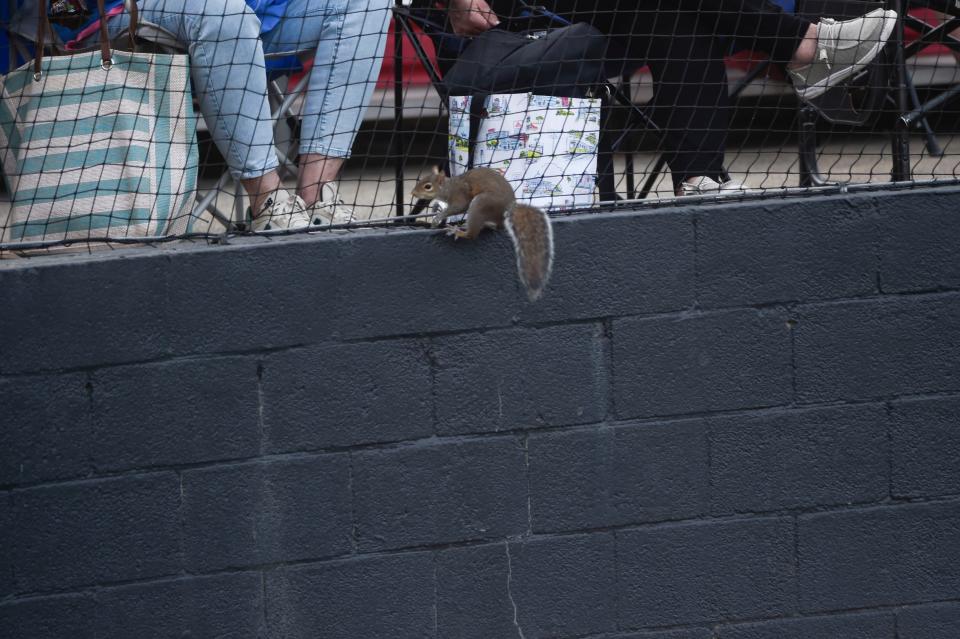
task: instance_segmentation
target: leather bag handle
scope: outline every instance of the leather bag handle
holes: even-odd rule
[[[36,48],[34,62],[34,80],[39,81],[42,77],[42,62],[46,33],[49,28],[49,23],[47,15],[47,0],[38,0],[39,9]],[[112,65],[112,55],[107,25],[107,19],[104,0],[97,0],[97,5],[99,16],[100,45],[102,61],[101,66],[105,69],[109,69]],[[135,37],[138,21],[138,10],[134,0],[125,0],[125,5],[130,15],[130,22],[129,33],[131,49],[135,51]]]
[[[136,52],[136,35],[138,27],[138,8],[135,0],[124,0],[124,4],[130,17],[130,25],[128,30],[128,34],[130,42],[130,48],[132,52]]]

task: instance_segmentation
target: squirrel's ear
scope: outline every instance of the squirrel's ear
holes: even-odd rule
[[[438,175],[441,173],[440,168],[437,164],[432,167],[432,174],[434,175]]]

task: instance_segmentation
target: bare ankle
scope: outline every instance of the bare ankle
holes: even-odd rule
[[[241,180],[242,185],[248,196],[253,217],[258,215],[267,199],[271,197],[282,185],[276,171],[269,171],[263,175],[258,177],[245,179]]]
[[[795,68],[804,66],[813,62],[816,52],[818,29],[817,24],[811,23],[808,28],[803,38],[795,51],[792,60],[787,64],[788,68]]]
[[[252,217],[255,218],[259,215],[264,207],[264,205],[271,196],[271,193],[265,193],[259,194],[256,197],[250,196],[250,206]]]
[[[338,157],[330,157],[314,153],[302,154],[299,161],[300,167],[298,193],[309,207],[322,199],[322,188],[324,184],[336,181],[344,162],[344,158]]]
[[[322,185],[322,183],[313,184],[299,187],[297,193],[304,201],[308,207],[312,206],[320,200],[320,196]]]

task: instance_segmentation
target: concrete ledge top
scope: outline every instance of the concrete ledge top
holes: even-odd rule
[[[237,236],[229,238],[226,244],[200,240],[188,240],[156,243],[151,245],[92,245],[91,251],[81,247],[53,248],[50,253],[34,252],[25,257],[0,260],[0,272],[40,268],[54,268],[86,262],[111,262],[117,260],[173,259],[178,256],[193,255],[243,253],[265,249],[287,249],[305,244],[317,250],[323,243],[368,242],[411,235],[420,238],[430,238],[441,235],[442,231],[424,228],[400,227],[382,227],[355,231],[321,232],[270,237]],[[832,188],[825,194],[817,190],[796,190],[785,197],[764,197],[715,201],[705,197],[694,203],[640,203],[633,209],[626,204],[622,210],[589,212],[555,216],[552,220],[561,228],[568,225],[592,224],[627,219],[692,214],[705,215],[720,211],[795,211],[822,210],[823,206],[841,209],[851,206],[857,209],[870,202],[913,201],[917,198],[960,198],[960,186],[952,184],[936,185],[894,190],[872,190],[838,193]]]

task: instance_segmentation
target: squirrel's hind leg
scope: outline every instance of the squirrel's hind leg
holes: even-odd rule
[[[468,209],[465,230],[457,236],[467,239],[475,239],[485,228],[494,230],[502,226],[505,213],[505,207],[501,199],[490,193],[481,193],[472,200]]]

